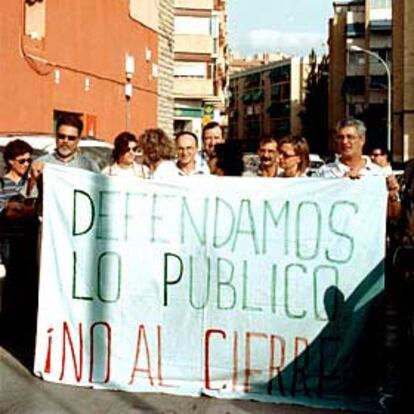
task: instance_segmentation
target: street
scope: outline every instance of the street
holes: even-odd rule
[[[0,413],[40,414],[81,413],[141,413],[174,414],[178,413],[211,414],[221,413],[226,414],[259,413],[284,414],[351,414],[351,411],[342,411],[271,404],[237,400],[222,400],[205,397],[196,398],[156,394],[132,393],[97,390],[49,383],[33,376],[27,368],[5,348],[0,347]],[[28,362],[27,352],[23,359]],[[20,349],[20,358],[25,349]]]

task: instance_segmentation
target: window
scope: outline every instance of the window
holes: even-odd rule
[[[210,17],[203,17],[181,16],[175,16],[175,34],[184,34],[201,35],[205,35],[210,36]]]
[[[371,10],[372,9],[387,9],[391,8],[391,6],[392,0],[371,0],[370,3]]]
[[[175,62],[174,69],[174,76],[179,77],[188,77],[207,78],[207,66],[205,62]]]
[[[40,40],[45,37],[46,6],[46,0],[26,0],[25,5],[25,35],[33,39]]]
[[[352,38],[359,37],[363,37],[365,34],[365,24],[363,23],[348,23],[346,26],[346,33],[347,37]]]

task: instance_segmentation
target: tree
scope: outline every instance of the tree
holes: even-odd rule
[[[328,91],[329,69],[329,61],[326,55],[322,57],[319,63],[316,53],[313,49],[309,56],[310,71],[306,81],[306,89],[304,103],[304,109],[299,113],[302,123],[302,135],[308,140],[311,152],[318,153],[325,156],[329,153],[328,134]]]

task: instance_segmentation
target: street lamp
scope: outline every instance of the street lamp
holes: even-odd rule
[[[392,153],[391,144],[391,122],[392,124],[391,116],[391,112],[392,108],[391,103],[391,86],[392,88],[391,79],[391,74],[390,69],[387,63],[377,54],[371,51],[356,45],[350,45],[350,50],[355,51],[362,52],[372,56],[378,60],[384,67],[386,71],[387,79],[388,106],[387,109],[387,148],[390,154]]]

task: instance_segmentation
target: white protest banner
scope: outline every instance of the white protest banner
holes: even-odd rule
[[[44,173],[44,208],[35,373],[48,381],[99,388],[194,395],[207,394],[211,396],[349,407],[348,396],[352,394],[353,403],[370,401],[369,388],[360,374],[355,378],[355,363],[368,362],[374,353],[367,345],[370,312],[383,288],[383,267],[385,236],[386,187],[383,178],[343,179],[278,179],[201,177],[162,182],[102,176],[75,169],[47,166]]]

